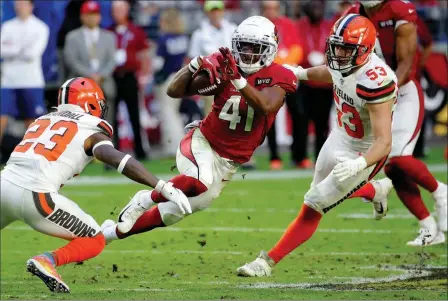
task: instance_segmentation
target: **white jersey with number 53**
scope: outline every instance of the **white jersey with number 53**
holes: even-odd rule
[[[355,72],[347,76],[343,76],[340,72],[328,68],[333,80],[333,86],[335,105],[337,112],[337,118],[335,130],[339,132],[342,140],[352,149],[361,152],[365,152],[372,144],[374,140],[369,113],[366,105],[380,103],[396,99],[397,91],[397,79],[395,74],[384,61],[381,60],[376,54],[372,54],[369,61]]]
[[[92,154],[87,154],[84,149],[85,140],[95,133],[102,132],[111,138],[113,131],[112,127],[104,120],[85,113],[81,110],[77,112],[61,110],[61,105],[58,112],[48,114],[39,118],[29,126],[22,141],[14,150],[9,159],[5,168],[1,173],[1,177],[9,180],[17,185],[35,192],[57,192],[61,186],[74,176],[78,175],[93,158]]]

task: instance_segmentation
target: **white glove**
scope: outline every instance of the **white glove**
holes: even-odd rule
[[[199,127],[202,120],[194,120],[194,121],[188,124],[184,127],[184,130],[185,134],[189,132],[191,130],[195,128],[198,128]]]
[[[174,187],[172,183],[170,182],[167,183],[160,179],[155,188],[156,191],[160,193],[168,200],[174,203],[178,206],[182,213],[183,214],[187,213],[191,215],[192,211],[191,206],[189,201],[185,194],[180,190]]]
[[[337,158],[337,161],[341,162],[334,167],[333,172],[334,175],[339,183],[340,183],[353,176],[357,174],[363,170],[367,167],[367,163],[364,157],[360,157],[356,159]]]
[[[299,81],[300,80],[308,80],[307,71],[307,69],[305,69],[300,66],[294,66],[286,64],[283,64],[283,67],[292,71]]]

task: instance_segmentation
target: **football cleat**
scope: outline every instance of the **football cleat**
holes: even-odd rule
[[[435,201],[435,205],[437,221],[438,227],[440,231],[447,232],[448,224],[447,216],[447,212],[448,208],[447,209],[448,188],[446,184],[442,183],[439,182],[439,186],[441,186],[441,187],[437,189],[435,193],[433,193],[433,197]]]
[[[271,276],[272,268],[275,264],[275,263],[268,255],[265,251],[261,251],[257,259],[250,263],[247,263],[243,266],[238,268],[237,271],[238,276],[251,277],[267,277]]]
[[[386,178],[376,181],[372,181],[372,184],[375,189],[375,196],[371,201],[373,208],[373,215],[376,220],[380,220],[385,217],[388,210],[388,197],[393,187],[392,181],[388,178]]]
[[[130,231],[139,217],[148,210],[145,206],[143,206],[141,202],[144,197],[150,198],[150,192],[152,191],[146,190],[141,190],[135,194],[135,195],[119,214],[117,226],[118,230],[122,233],[126,233]]]
[[[27,261],[27,271],[36,276],[40,278],[52,292],[56,292],[69,293],[70,290],[67,284],[65,284],[61,277],[56,270],[54,265],[51,261],[47,255],[43,254],[44,255],[39,255],[32,258]]]
[[[446,241],[445,236],[443,232],[437,231],[437,229],[433,230],[425,228],[421,228],[423,229],[420,229],[419,234],[416,239],[407,243],[408,246],[419,247],[425,246],[429,246],[443,243]]]
[[[116,232],[116,225],[115,221],[108,219],[109,220],[106,220],[101,224],[101,228],[104,236],[106,240],[106,244],[108,244],[117,239],[118,239]]]

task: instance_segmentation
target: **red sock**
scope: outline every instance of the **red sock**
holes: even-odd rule
[[[419,160],[412,156],[404,156],[400,157],[394,157],[390,159],[388,165],[393,165],[400,169],[408,176],[417,184],[421,186],[425,189],[432,193],[437,189],[438,183],[434,176],[430,172],[425,164]]]
[[[400,169],[393,165],[386,164],[385,169],[386,175],[391,179],[397,194],[402,202],[415,217],[419,220],[421,220],[429,216],[430,214],[423,201],[418,187],[416,183]]]
[[[375,189],[372,184],[373,183],[369,182],[363,186],[358,190],[353,193],[349,198],[355,198],[359,197],[364,198],[368,200],[373,200],[373,199],[375,195]]]
[[[121,239],[138,233],[147,232],[159,227],[166,227],[162,220],[161,215],[159,211],[158,206],[154,206],[143,214],[136,222],[132,228],[129,232],[124,234],[118,231],[118,227],[116,230],[116,235]]]
[[[281,238],[277,244],[269,251],[268,255],[272,259],[277,263],[284,257],[310,238],[314,233],[317,228],[320,221],[322,215],[313,209],[304,204],[301,209],[299,214],[294,221],[290,224]]]
[[[173,178],[168,182],[172,182],[174,187],[180,189],[188,197],[194,197],[207,191],[207,187],[201,182],[198,179],[181,174]],[[154,202],[158,203],[167,201],[161,194],[155,191],[152,191],[151,197]]]
[[[101,253],[105,246],[105,236],[101,233],[93,237],[84,237],[76,238],[71,241],[65,246],[58,249],[52,253],[56,263],[56,266],[61,266],[73,262],[80,262],[94,257]]]

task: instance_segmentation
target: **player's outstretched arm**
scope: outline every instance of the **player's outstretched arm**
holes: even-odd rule
[[[392,112],[393,99],[385,102],[377,104],[367,104],[367,109],[368,109],[371,122],[372,126],[372,131],[375,138],[374,142],[368,151],[364,156],[367,163],[367,167],[375,164],[382,160],[384,157],[388,156],[391,150],[392,140],[391,125],[392,127],[392,119],[391,110]]]
[[[276,112],[282,107],[286,93],[286,92],[283,88],[274,86],[275,87],[267,87],[260,91],[251,86],[248,82],[247,84],[243,89],[239,90],[241,94],[251,107],[257,111],[267,115],[271,113]]]
[[[130,156],[115,149],[109,138],[104,133],[96,133],[85,140],[84,148],[87,154],[93,154],[94,157],[103,162],[117,169],[121,173],[132,180],[141,184],[155,188],[159,181],[159,179],[146,170],[142,164]]]
[[[405,83],[411,71],[417,47],[417,31],[415,23],[407,23],[399,26],[396,30],[396,50],[397,68],[395,71],[398,81],[398,85],[399,87]]]
[[[325,65],[318,66],[305,69],[300,66],[295,67],[285,64],[283,66],[288,69],[292,71],[296,76],[299,81],[305,80],[309,80],[329,83],[333,83],[332,77],[328,69]]]

